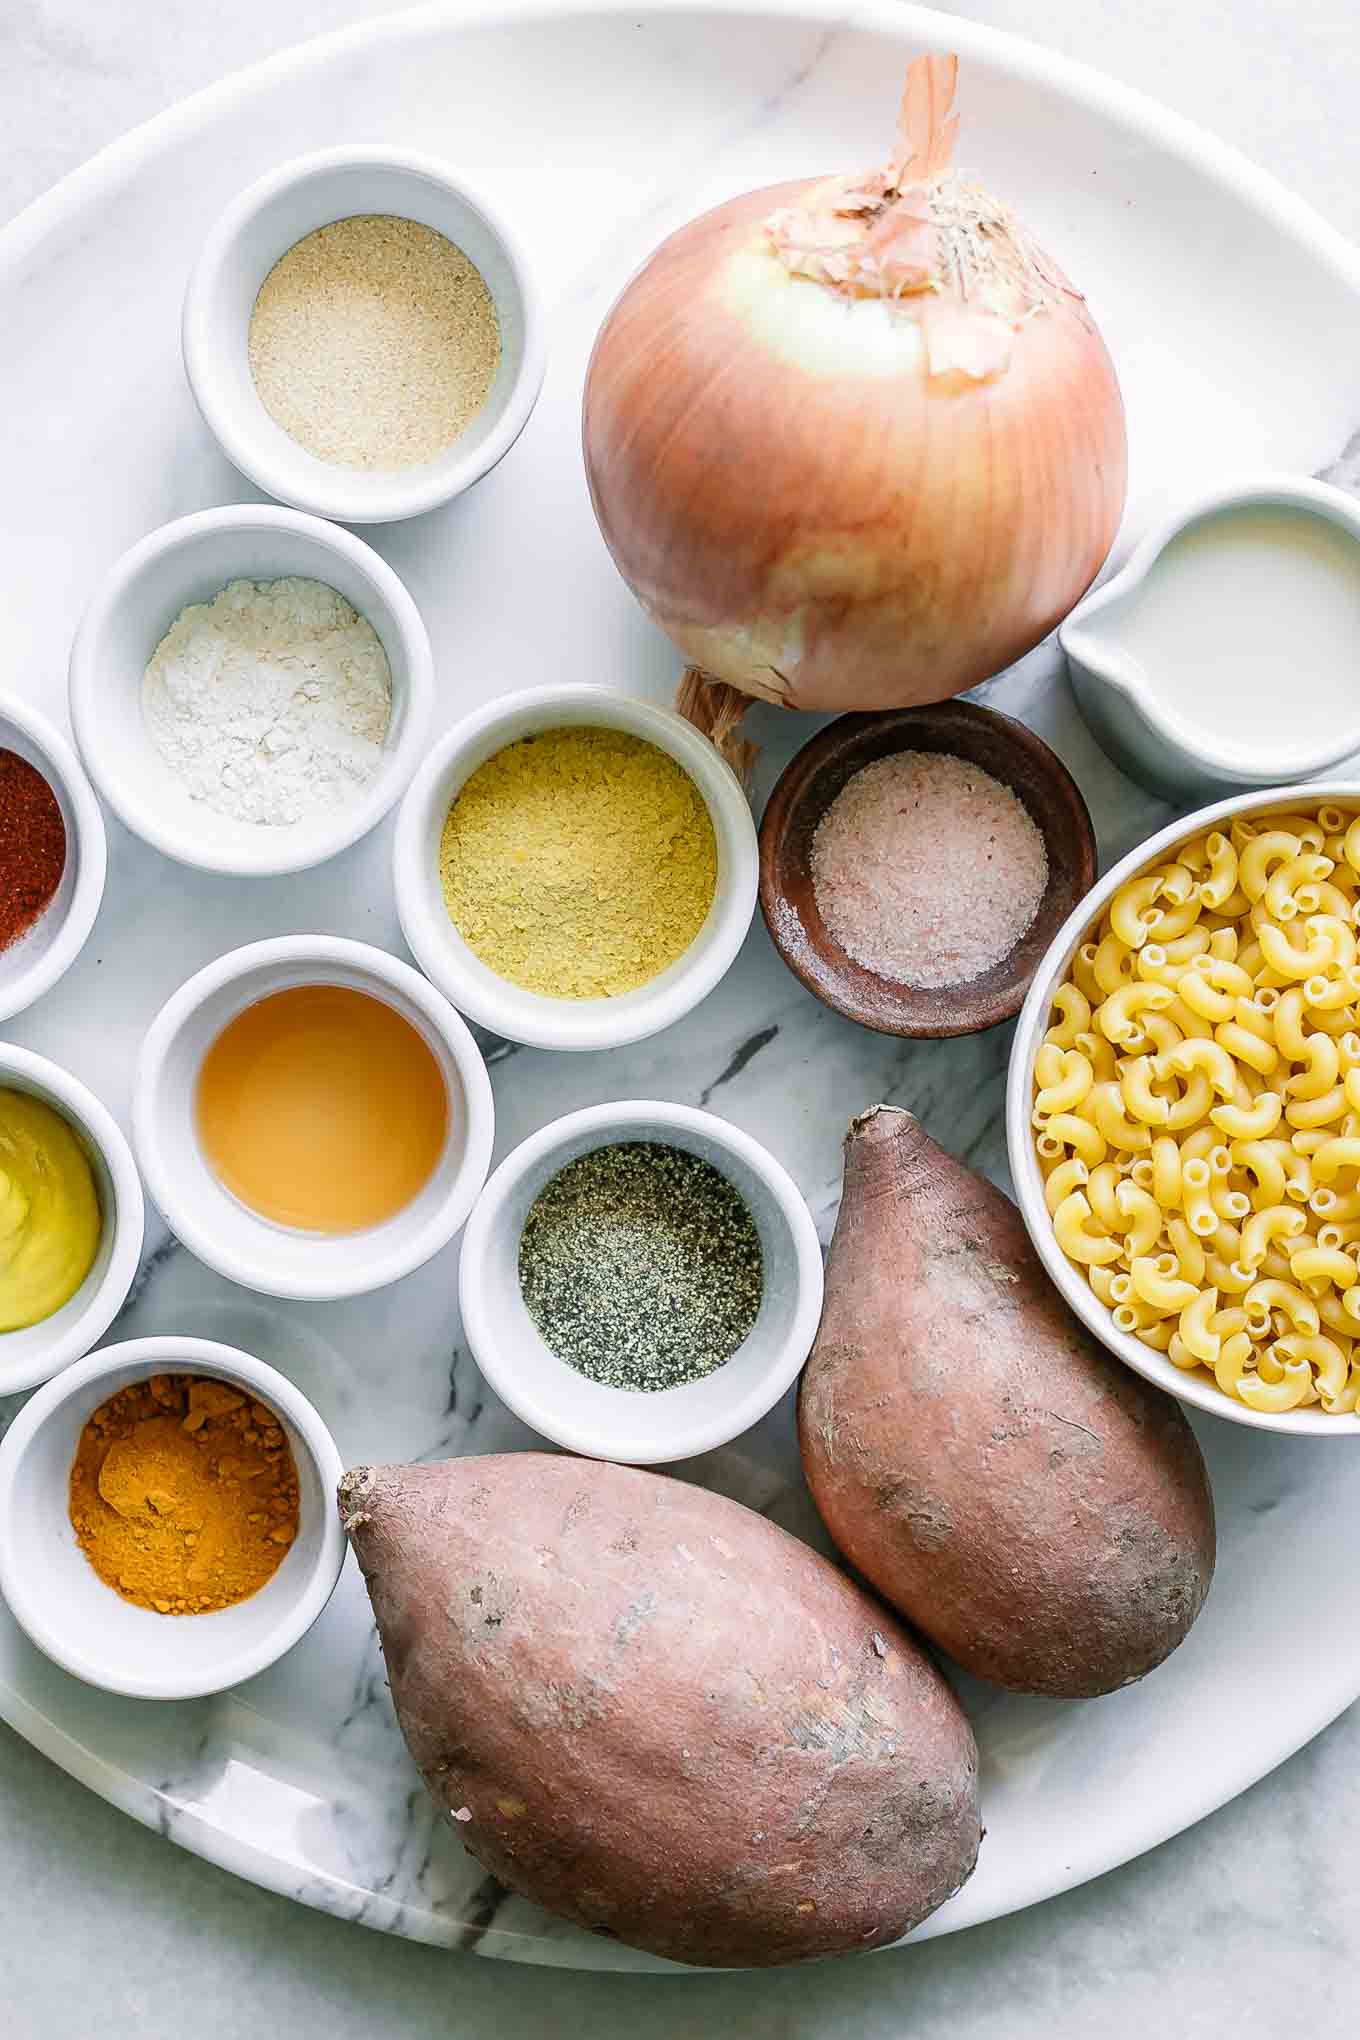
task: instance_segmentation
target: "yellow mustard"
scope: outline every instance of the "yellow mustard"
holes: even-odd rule
[[[48,1318],[70,1299],[87,1276],[99,1246],[102,1222],[92,1170],[83,1146],[66,1120],[40,1099],[14,1089],[0,1089],[0,1332],[19,1330]]]

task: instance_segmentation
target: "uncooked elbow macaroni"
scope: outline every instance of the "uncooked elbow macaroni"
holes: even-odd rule
[[[1360,1388],[1360,817],[1327,804],[1314,812],[1242,818],[1198,836],[1121,887],[1074,957],[1036,1061],[1033,1126],[1055,1237],[1118,1327],[1257,1411],[1280,1412],[1312,1404],[1333,1415],[1357,1410]]]

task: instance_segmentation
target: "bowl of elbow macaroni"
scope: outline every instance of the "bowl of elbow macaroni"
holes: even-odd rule
[[[1045,1267],[1081,1320],[1123,1361],[1192,1405],[1254,1427],[1340,1436],[1360,1431],[1360,782],[1324,783],[1230,798],[1172,824],[1121,861],[1088,894],[1043,958],[1017,1025],[1006,1098],[1009,1154],[1020,1210]]]

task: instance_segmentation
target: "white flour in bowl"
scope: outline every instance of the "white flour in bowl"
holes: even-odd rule
[[[379,770],[392,710],[391,670],[373,627],[333,588],[312,579],[288,577],[271,582],[233,581],[210,602],[187,606],[158,645],[144,674],[141,708],[152,743],[172,773],[193,798],[237,821],[283,827],[344,807],[359,798]]]

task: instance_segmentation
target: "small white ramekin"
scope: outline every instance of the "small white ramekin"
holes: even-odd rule
[[[586,1108],[552,1122],[515,1149],[492,1175],[468,1222],[461,1255],[460,1302],[464,1332],[479,1369],[504,1403],[538,1433],[579,1454],[633,1464],[671,1463],[720,1446],[747,1430],[769,1411],[797,1377],[817,1332],[823,1301],[823,1257],[811,1214],[793,1179],[765,1148],[731,1123],[705,1111],[660,1101],[633,1101]],[[757,1320],[745,1342],[726,1363],[699,1381],[662,1391],[627,1391],[594,1382],[551,1353],[523,1303],[518,1272],[519,1241],[529,1210],[542,1189],[564,1167],[586,1153],[616,1143],[656,1142],[698,1154],[718,1168],[742,1195],[757,1226],[764,1259],[764,1294]]]
[[[286,162],[241,192],[210,229],[188,284],[181,323],[185,371],[201,414],[235,467],[280,501],[349,523],[384,522],[424,513],[466,489],[490,471],[509,450],[528,421],[541,388],[546,360],[543,316],[528,266],[517,239],[488,200],[439,159],[381,144],[335,147]],[[501,359],[486,405],[457,441],[437,459],[402,471],[371,472],[322,461],[298,444],[267,412],[255,389],[247,356],[250,319],[258,292],[275,263],[304,236],[341,218],[362,214],[395,215],[424,224],[452,240],[479,269],[494,299],[501,330]]]
[[[405,938],[422,969],[463,1013],[504,1037],[544,1049],[591,1051],[627,1044],[657,1033],[689,1012],[717,985],[739,952],[754,913],[758,878],[757,839],[749,803],[735,774],[708,740],[676,712],[607,688],[573,684],[532,689],[506,697],[467,716],[437,742],[403,798],[394,841],[394,878],[398,910]],[[675,759],[694,782],[709,809],[718,849],[717,889],[706,920],[688,949],[649,983],[617,997],[592,999],[555,998],[522,988],[495,974],[470,948],[450,919],[439,881],[439,847],[445,820],[457,794],[474,771],[506,746],[531,734],[569,725],[619,729],[648,741]]]
[[[181,1700],[223,1691],[261,1672],[297,1643],[323,1611],[339,1579],[346,1548],[334,1497],[343,1463],[326,1427],[306,1398],[273,1368],[234,1347],[196,1338],[170,1336],[134,1340],[94,1352],[30,1399],[0,1442],[0,1594],[18,1623],[49,1658],[86,1683],[138,1699]],[[69,1516],[69,1476],[82,1430],[97,1408],[123,1388],[161,1373],[187,1373],[226,1381],[269,1406],[281,1420],[299,1475],[299,1533],[273,1577],[253,1596],[227,1609],[193,1616],[164,1616],[125,1601],[99,1578],[78,1544]]]
[[[266,940],[231,951],[192,976],[164,1005],[147,1031],[138,1061],[133,1098],[134,1141],[148,1187],[170,1227],[201,1261],[235,1282],[267,1294],[296,1299],[338,1299],[383,1288],[420,1266],[457,1235],[484,1184],[491,1157],[494,1121],[491,1086],[483,1059],[465,1023],[413,968],[371,945],[323,935],[297,935]],[[430,1048],[442,1070],[449,1097],[449,1126],[443,1154],[431,1179],[410,1204],[382,1225],[334,1236],[306,1233],[277,1226],[246,1208],[216,1179],[203,1154],[196,1134],[195,1101],[198,1073],[208,1048],[235,1015],[273,992],[308,984],[343,985],[373,995],[408,1019]]]
[[[361,539],[320,519],[270,505],[239,505],[196,512],[159,528],[133,546],[110,570],[87,604],[73,643],[69,671],[70,711],[77,744],[96,787],[127,827],[166,855],[196,868],[240,876],[279,875],[314,866],[358,841],[387,813],[424,755],[433,695],[432,659],[428,636],[415,603],[394,571]],[[208,602],[234,579],[269,581],[290,576],[313,579],[334,588],[371,624],[387,655],[392,681],[392,716],[380,766],[365,793],[342,808],[283,827],[238,821],[192,798],[161,758],[145,725],[141,703],[144,670],[161,639],[187,604]]]
[[[71,745],[46,718],[7,691],[0,694],[0,747],[15,752],[42,774],[59,802],[66,833],[66,862],[59,885],[46,911],[29,931],[0,954],[0,1022],[19,1013],[50,989],[72,964],[91,932],[104,893],[107,859],[105,828],[98,804]]]
[[[1016,1025],[1008,1070],[1006,1122],[1010,1169],[1022,1218],[1046,1271],[1079,1319],[1113,1353],[1134,1370],[1189,1405],[1225,1420],[1260,1430],[1334,1438],[1360,1435],[1360,1415],[1329,1415],[1314,1407],[1275,1413],[1258,1411],[1222,1391],[1202,1371],[1186,1372],[1130,1334],[1119,1331],[1082,1274],[1060,1250],[1045,1201],[1032,1124],[1034,1062],[1048,1024],[1053,993],[1066,978],[1076,950],[1121,885],[1140,872],[1159,863],[1175,847],[1206,830],[1225,827],[1232,818],[1327,805],[1360,808],[1360,781],[1317,781],[1302,787],[1281,787],[1234,796],[1181,817],[1139,845],[1100,879],[1065,922],[1038,967]]]
[[[102,1219],[102,1229],[94,1262],[79,1289],[57,1312],[33,1326],[0,1334],[0,1397],[19,1392],[45,1381],[87,1352],[105,1332],[124,1302],[139,1265],[144,1237],[144,1197],[131,1149],[113,1117],[88,1088],[56,1064],[28,1050],[0,1042],[0,1087],[28,1093],[46,1103],[72,1126],[91,1163]]]

